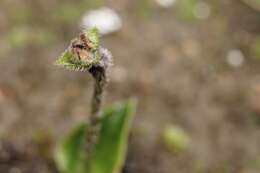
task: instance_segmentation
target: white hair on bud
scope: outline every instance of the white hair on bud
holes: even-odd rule
[[[101,59],[98,65],[99,66],[104,67],[102,68],[107,69],[113,65],[113,58],[111,52],[105,48],[101,47],[99,50],[101,57]]]

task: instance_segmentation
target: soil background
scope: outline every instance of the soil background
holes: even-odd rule
[[[107,88],[104,106],[106,107],[116,102],[126,100],[133,97],[138,99],[138,107],[131,132],[127,162],[123,172],[130,173],[260,173],[260,57],[260,12],[248,6],[240,0],[184,0],[188,5],[175,5],[169,8],[161,8],[155,1],[147,0],[70,1],[52,0],[0,0],[0,144],[0,173],[57,173],[51,157],[55,145],[72,128],[78,123],[86,120],[88,114],[93,83],[91,77],[87,73],[66,71],[53,65],[53,63],[69,44],[70,40],[78,34],[81,29],[79,23],[83,14],[89,10],[105,5],[114,9],[122,17],[123,25],[122,29],[115,33],[102,37],[102,45],[110,50],[114,57],[114,66],[110,74],[110,82]],[[188,148],[177,155],[168,151],[163,142],[162,135],[164,128],[170,125],[181,128],[189,138]],[[193,2],[202,4],[193,7]],[[197,15],[193,16],[194,7]]]

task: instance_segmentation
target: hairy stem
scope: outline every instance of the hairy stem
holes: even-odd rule
[[[103,67],[97,66],[99,67],[92,67],[89,71],[92,75],[95,81],[94,86],[94,90],[92,98],[91,107],[91,112],[89,120],[88,128],[87,145],[87,154],[91,156],[91,152],[96,143],[98,135],[99,127],[101,116],[100,111],[102,103],[103,94],[104,88],[106,84],[107,81],[106,76],[106,71]]]
[[[94,88],[94,92],[92,98],[91,112],[91,116],[90,118],[92,123],[96,124],[100,118],[100,110],[102,102],[103,91],[106,83],[106,72],[104,68],[102,67],[92,67],[89,71],[92,75],[95,81]]]

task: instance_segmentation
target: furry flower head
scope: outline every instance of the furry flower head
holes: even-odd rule
[[[72,40],[69,46],[62,55],[56,62],[56,64],[70,70],[82,71],[86,71],[93,67],[94,66],[98,66],[103,64],[102,59],[104,59],[104,54],[102,53],[103,51],[103,47],[101,51],[100,44],[100,38],[99,31],[95,28],[94,28],[87,31],[80,33],[80,35],[76,38]]]

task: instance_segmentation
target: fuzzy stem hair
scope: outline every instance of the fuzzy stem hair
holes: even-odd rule
[[[110,53],[110,52],[103,48],[100,48],[101,60],[99,64],[89,69],[89,72],[92,76],[94,80],[94,89],[91,102],[91,110],[89,119],[88,124],[88,130],[87,141],[86,145],[88,158],[91,157],[91,151],[93,151],[93,148],[97,142],[98,138],[99,129],[100,129],[101,111],[102,103],[104,96],[104,90],[108,80],[107,79],[107,73],[108,69],[111,65],[112,57]]]

